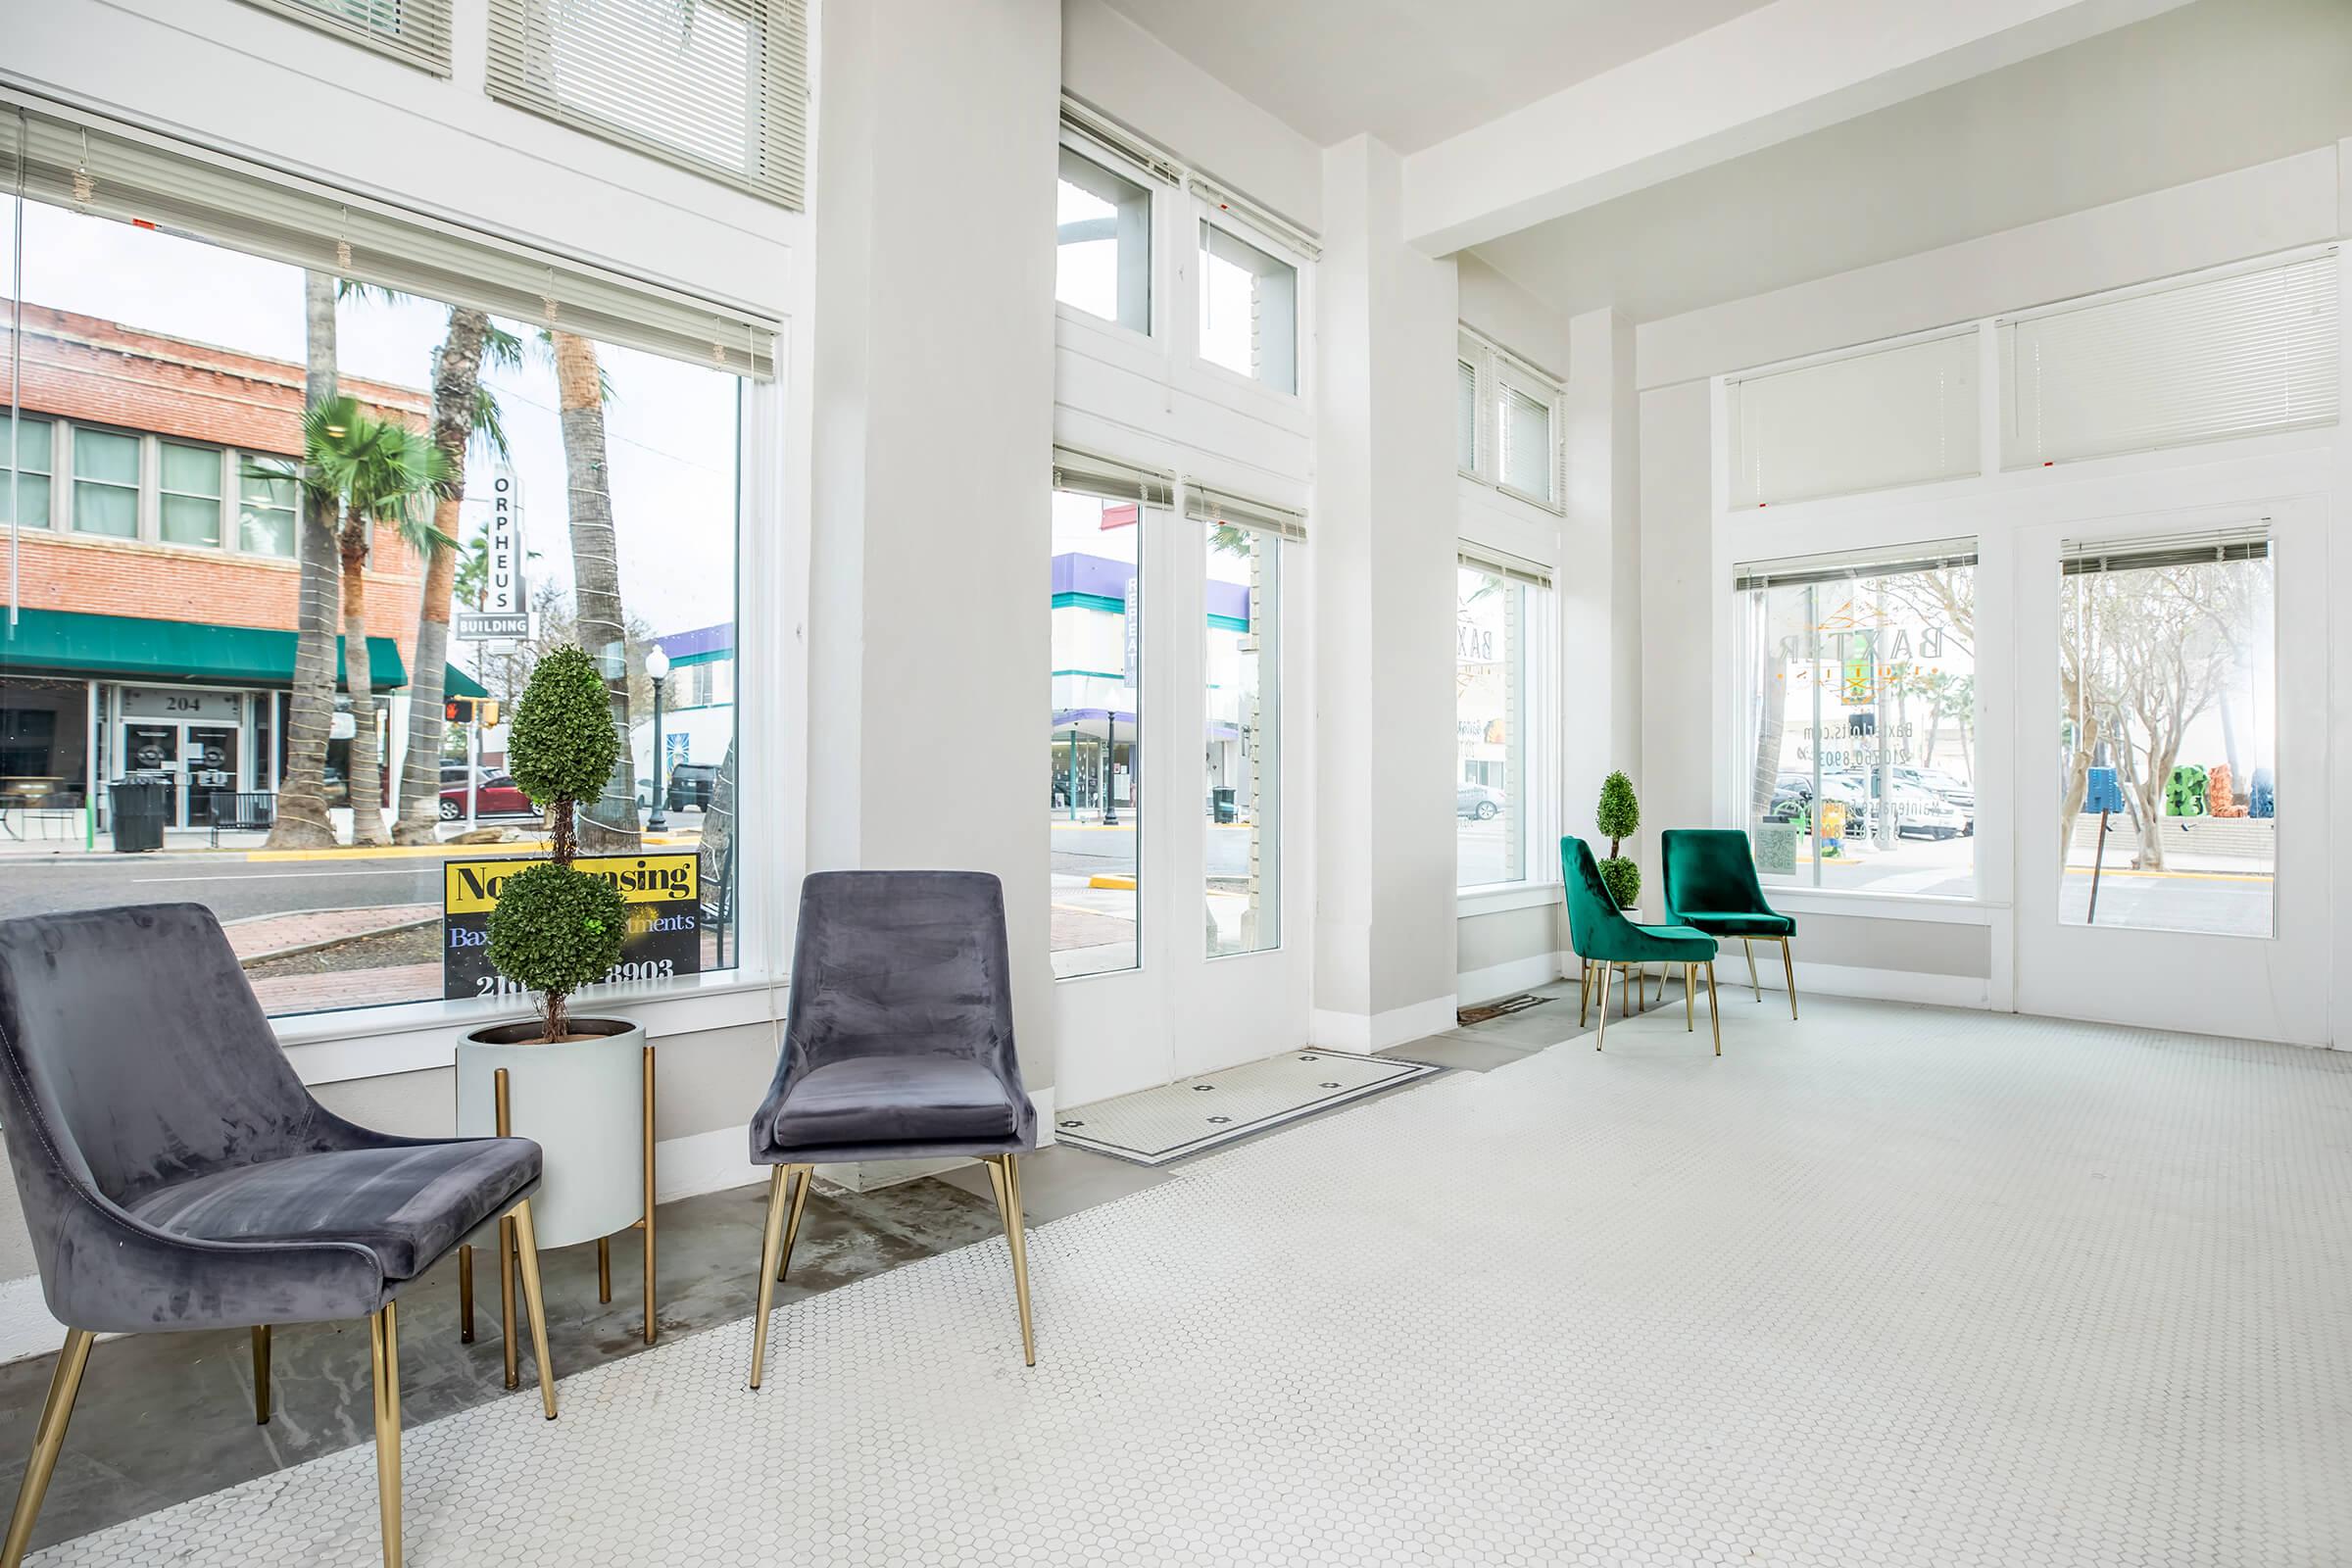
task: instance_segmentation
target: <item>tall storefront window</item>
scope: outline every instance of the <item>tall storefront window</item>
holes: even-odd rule
[[[1748,827],[1759,871],[1765,881],[1845,891],[1963,897],[1976,893],[1975,555],[1973,543],[1927,546],[1870,559],[1825,558],[1746,565],[1739,569],[1742,677],[1738,743]]]
[[[1457,567],[1456,755],[1457,885],[1464,888],[1521,881],[1527,877],[1528,801],[1528,615],[1531,587],[1494,569],[1466,561]]]
[[[2278,792],[2275,562],[2266,533],[2253,530],[2194,538],[2072,545],[2064,552],[2059,658],[2062,748],[2060,918],[2064,923],[2262,937],[2274,935]]]
[[[1051,960],[1057,979],[1135,968],[1139,960],[1142,718],[1142,563],[1146,508],[1141,500],[1057,488],[1053,495],[1052,651],[1049,791],[1052,868]]]
[[[26,525],[16,537],[16,622],[0,639],[0,838],[63,868],[0,878],[0,916],[158,900],[201,901],[217,912],[266,1007],[276,1016],[506,993],[479,955],[481,864],[544,854],[542,814],[507,772],[511,719],[535,663],[560,643],[583,644],[605,666],[623,759],[583,830],[583,852],[692,876],[698,902],[632,919],[632,944],[662,938],[658,959],[628,948],[616,983],[734,967],[737,952],[735,630],[742,381],[717,354],[697,361],[564,331],[557,305],[522,320],[328,276],[189,237],[30,200],[23,208],[22,326],[14,472],[0,477]],[[406,525],[369,521],[303,490],[305,388],[325,373],[366,418],[431,432],[444,406],[461,409],[472,436],[452,453],[449,493],[419,494]],[[657,649],[681,682],[708,700],[659,707],[645,665]]]
[[[1206,600],[1203,644],[1205,682],[1204,768],[1206,783],[1204,863],[1207,953],[1212,956],[1263,951],[1281,945],[1281,541],[1278,536],[1223,521],[1204,521]]]

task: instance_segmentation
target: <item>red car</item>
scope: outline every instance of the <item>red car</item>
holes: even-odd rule
[[[540,814],[526,794],[507,774],[493,773],[484,776],[479,786],[474,811],[477,818]],[[460,821],[467,816],[467,790],[462,781],[441,790],[438,813],[442,821]]]

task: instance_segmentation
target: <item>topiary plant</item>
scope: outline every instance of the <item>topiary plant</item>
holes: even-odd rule
[[[606,684],[589,655],[565,644],[540,660],[516,708],[509,749],[509,770],[519,787],[549,814],[552,863],[525,869],[505,881],[490,917],[488,957],[496,970],[539,995],[546,1041],[559,1041],[568,1034],[567,999],[571,991],[600,979],[618,961],[626,925],[626,905],[614,884],[575,868],[577,805],[600,797],[616,760],[619,745]]]
[[[1594,816],[1597,829],[1610,839],[1609,855],[1598,866],[1604,885],[1621,908],[1632,908],[1638,901],[1642,879],[1638,864],[1632,858],[1619,855],[1622,843],[1637,832],[1641,821],[1639,803],[1631,780],[1623,771],[1613,771],[1603,780]]]

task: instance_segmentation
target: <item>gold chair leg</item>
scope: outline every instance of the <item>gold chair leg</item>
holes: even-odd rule
[[[770,1190],[763,1232],[762,1250],[757,1290],[753,1354],[748,1386],[755,1391],[760,1387],[764,1364],[769,1316],[779,1265],[788,1185],[794,1167],[779,1164],[771,1169]]]
[[[504,1386],[510,1391],[520,1386],[516,1326],[514,1277],[515,1227],[512,1215],[498,1221],[498,1252],[504,1368]]]
[[[1600,978],[1600,1002],[1595,1048],[1597,1053],[1605,1048],[1605,1033],[1611,978],[1615,965],[1602,964]]]
[[[94,1338],[92,1331],[70,1329],[54,1369],[50,1387],[34,1434],[33,1444],[0,1553],[0,1568],[20,1567],[59,1456]]]
[[[1016,1155],[1006,1154],[998,1156],[984,1156],[1005,1229],[1012,1263],[1025,1364],[1034,1367],[1036,1360],[1025,1244],[1025,1229]]]
[[[596,1241],[600,1304],[610,1304],[612,1298],[610,1237],[601,1237]]]
[[[1790,953],[1789,939],[1784,936],[1780,941],[1783,948],[1785,972],[1790,1004],[1792,1021],[1797,1020],[1797,997],[1794,983],[1792,959]]]
[[[1751,990],[1754,994],[1754,1000],[1760,1004],[1761,999],[1760,984],[1752,950],[1752,939],[1743,936],[1742,943],[1751,976]]]
[[[459,1277],[461,1319],[461,1343],[469,1345],[475,1341],[473,1261],[473,1248],[466,1245],[459,1250]]]
[[[643,1271],[644,1315],[643,1338],[647,1345],[655,1344],[658,1334],[656,1276],[656,1127],[655,1123],[657,1048],[649,1043],[642,1052],[643,1097]]]
[[[255,1391],[256,1425],[267,1425],[271,1414],[270,1366],[271,1356],[271,1328],[265,1323],[251,1328],[251,1339]]]
[[[398,1348],[397,1301],[391,1301],[369,1317],[375,1448],[378,1483],[382,1559],[385,1568],[401,1568],[403,1558],[402,1536],[401,1420]]]
[[[1713,1032],[1714,1054],[1719,1057],[1721,1053],[1720,1019],[1714,963],[1710,961],[1706,965],[1710,1006],[1711,1025]]]
[[[791,1168],[797,1175],[774,1277],[779,1284],[785,1279],[808,1199],[813,1184],[813,1165],[799,1165]]]
[[[539,1260],[530,1201],[525,1200],[513,1210],[522,1286],[545,1417],[554,1421],[558,1414],[554,1376],[549,1348]]]
[[[1694,1032],[1695,964],[1687,964],[1685,978],[1687,1025],[1687,1032]]]

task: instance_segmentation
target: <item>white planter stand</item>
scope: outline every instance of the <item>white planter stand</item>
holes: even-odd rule
[[[461,1137],[518,1136],[538,1142],[544,1154],[542,1185],[531,1205],[542,1250],[595,1241],[598,1246],[600,1301],[611,1298],[610,1236],[639,1225],[644,1229],[644,1340],[657,1340],[654,1123],[656,1053],[640,1026],[620,1020],[574,1017],[570,1026],[585,1038],[551,1044],[537,1042],[537,1021],[476,1030],[460,1040],[456,1054],[457,1132]],[[462,1338],[472,1342],[472,1248],[486,1245],[498,1248],[509,1388],[516,1386],[512,1236],[504,1223],[479,1229],[461,1250]],[[615,1156],[633,1143],[641,1156],[635,1163]]]

